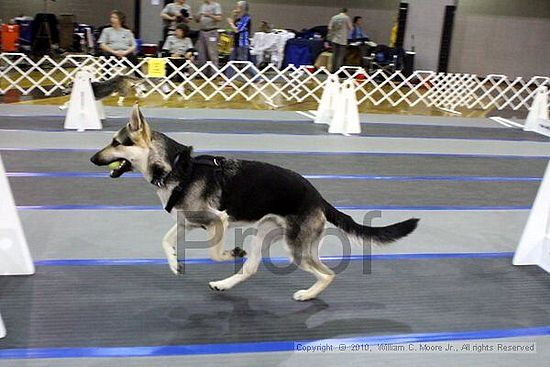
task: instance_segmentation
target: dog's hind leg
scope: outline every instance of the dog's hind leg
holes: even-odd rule
[[[184,268],[178,263],[177,256],[177,234],[178,224],[176,224],[167,232],[162,241],[162,245],[166,255],[170,269],[175,274],[182,274]]]
[[[208,235],[209,246],[208,250],[209,256],[212,260],[217,261],[223,261],[228,260],[232,258],[228,251],[223,251],[223,247],[224,243],[225,233],[228,227],[228,218],[226,213],[220,211],[211,222],[207,229]]]
[[[215,217],[207,228],[209,241],[208,253],[210,258],[215,261],[224,261],[231,260],[236,257],[242,257],[247,253],[237,246],[232,250],[223,250],[225,233],[228,227],[228,215],[224,212],[216,212],[214,216]]]
[[[295,262],[299,268],[314,275],[317,280],[310,288],[298,291],[293,294],[293,299],[300,301],[307,301],[315,298],[324,290],[328,287],[333,280],[335,275],[333,271],[321,262],[318,255],[318,250],[320,239],[324,231],[325,221],[325,217],[321,212],[309,214],[305,219],[297,218],[288,219],[287,224],[288,230],[286,234],[286,240],[291,252],[291,260]]]
[[[221,291],[229,289],[241,282],[247,279],[257,272],[262,256],[262,249],[264,244],[270,244],[283,235],[283,230],[276,220],[272,219],[264,219],[259,222],[257,228],[257,233],[252,242],[251,252],[239,272],[223,280],[209,282],[209,287],[214,290]]]

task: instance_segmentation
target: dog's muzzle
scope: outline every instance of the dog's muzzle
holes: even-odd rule
[[[115,159],[109,162],[105,161],[100,158],[99,153],[97,153],[89,159],[94,164],[98,166],[105,166],[118,161],[120,165],[115,169],[110,170],[110,178],[116,178],[120,177],[124,173],[132,170],[132,166],[130,162],[125,159]]]

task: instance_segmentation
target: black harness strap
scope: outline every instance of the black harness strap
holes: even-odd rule
[[[187,177],[191,177],[194,167],[199,166],[207,167],[213,170],[216,178],[219,184],[223,185],[223,165],[225,161],[224,157],[204,155],[202,156],[198,156],[190,159],[188,168]],[[188,187],[188,182],[183,182],[174,188],[164,209],[169,213],[170,213],[181,197],[185,195]],[[175,158],[177,162],[179,157]]]

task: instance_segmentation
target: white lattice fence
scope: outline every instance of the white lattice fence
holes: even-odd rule
[[[36,61],[23,54],[3,53],[0,57],[0,95],[15,89],[25,95],[37,90],[48,96],[62,89],[72,81],[76,72],[85,68],[93,73],[95,80],[102,81],[117,75],[132,75],[143,79],[144,91],[142,97],[158,94],[167,99],[173,96],[178,96],[184,99],[198,98],[208,101],[218,97],[230,102],[236,98],[248,101],[261,98],[267,102],[298,103],[306,101],[319,101],[328,71],[324,68],[317,69],[307,66],[296,67],[291,65],[281,70],[271,65],[261,70],[249,62],[231,62],[218,69],[210,63],[200,67],[190,62],[180,63],[172,59],[166,58],[167,72],[166,78],[148,78],[147,73],[148,59],[142,59],[135,65],[126,59],[95,57],[88,55],[71,55],[59,60],[46,56]],[[484,78],[471,74],[438,73],[431,71],[417,71],[408,77],[399,72],[391,74],[381,70],[368,75],[363,68],[344,67],[338,72],[341,77],[354,80],[358,104],[401,106],[413,107],[422,104],[428,107],[436,107],[451,111],[459,109],[526,109],[531,105],[537,86],[550,86],[550,78],[540,76],[529,79],[507,77],[503,75],[489,75]]]

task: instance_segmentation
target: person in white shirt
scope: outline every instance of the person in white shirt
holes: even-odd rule
[[[204,65],[207,61],[211,61],[214,66],[218,67],[218,25],[222,18],[222,9],[219,3],[212,0],[204,0],[204,2],[201,6],[199,12],[195,17],[195,19],[200,25],[200,31],[198,39],[196,43],[196,47],[198,51],[198,65],[200,66]],[[207,75],[211,73],[211,71],[205,71]]]
[[[343,8],[340,13],[332,17],[329,23],[328,28],[329,32],[327,37],[332,44],[333,59],[332,66],[332,71],[333,73],[340,69],[343,64],[348,41],[348,37],[349,33],[352,29],[352,25],[350,17],[347,14],[347,9]]]

